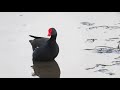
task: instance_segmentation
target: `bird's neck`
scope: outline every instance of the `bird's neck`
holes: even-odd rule
[[[57,35],[52,35],[50,39],[50,41],[55,41],[53,40],[57,41],[56,40]]]
[[[56,42],[57,33],[56,35],[52,35],[48,42],[49,45],[54,45]]]

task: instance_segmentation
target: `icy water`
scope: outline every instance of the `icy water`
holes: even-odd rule
[[[120,76],[120,46],[119,48],[120,40],[120,13],[118,12],[0,12],[0,37],[1,41],[0,46],[0,78],[119,78]],[[32,58],[32,48],[29,42],[32,38],[28,35],[33,35],[45,37],[46,37],[50,38],[47,36],[47,32],[50,27],[52,27],[56,28],[58,34],[57,38],[57,42],[60,48],[60,50],[59,54],[55,60],[47,62],[37,62],[33,65]]]

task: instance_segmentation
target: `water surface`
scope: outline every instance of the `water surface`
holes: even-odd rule
[[[119,60],[119,53],[103,53],[91,52],[91,50],[84,50],[87,49],[94,49],[95,47],[104,46],[111,47],[117,50],[119,39],[120,41],[120,17],[119,19],[120,14],[115,12],[0,12],[0,37],[1,41],[0,46],[0,78],[47,78],[45,77],[52,78],[50,77],[59,78],[94,78],[99,77],[104,78],[109,77],[111,78],[120,77],[120,73],[119,69],[120,67]],[[33,35],[47,37],[47,30],[51,27],[57,28],[56,29],[58,34],[57,39],[58,45],[59,43],[60,51],[58,57],[52,62],[45,62],[33,64],[32,59],[32,48],[29,42],[30,39],[33,39],[28,35]]]

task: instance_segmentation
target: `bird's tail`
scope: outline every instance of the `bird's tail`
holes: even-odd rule
[[[34,38],[37,39],[37,38],[41,38],[42,37],[32,36],[34,35],[29,35],[29,36]]]

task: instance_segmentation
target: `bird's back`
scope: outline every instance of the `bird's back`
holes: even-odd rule
[[[46,44],[49,39],[50,38],[46,38],[42,37],[40,38],[38,38],[33,40],[29,40],[29,41],[31,44],[34,52],[35,48],[40,47]]]

